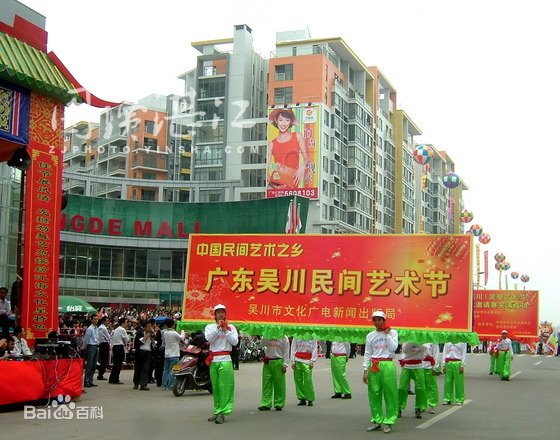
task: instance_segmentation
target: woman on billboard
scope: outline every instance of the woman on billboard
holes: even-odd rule
[[[269,119],[270,123],[278,129],[279,133],[273,140],[269,142],[269,151],[271,162],[269,166],[269,188],[300,188],[304,186],[304,183],[309,183],[312,176],[312,170],[313,164],[309,156],[305,141],[301,133],[291,131],[291,128],[297,123],[295,115],[291,109],[286,108],[273,110],[270,114]]]

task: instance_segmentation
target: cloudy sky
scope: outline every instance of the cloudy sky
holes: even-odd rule
[[[313,38],[341,36],[366,65],[379,66],[398,91],[398,105],[413,118],[424,134],[418,139],[448,153],[456,163],[456,171],[470,188],[465,194],[465,204],[492,239],[483,249],[488,250],[493,268],[493,255],[504,252],[513,270],[530,276],[530,281],[524,285],[517,280],[518,288],[540,290],[540,318],[560,325],[560,283],[555,272],[560,266],[560,238],[553,226],[558,220],[557,197],[553,196],[555,181],[560,180],[552,151],[560,146],[554,127],[559,127],[560,69],[557,57],[560,33],[553,2],[506,0],[482,1],[411,0],[377,1],[291,1],[274,2],[238,0],[205,2],[126,0],[113,1],[23,0],[25,4],[47,17],[48,47],[57,54],[82,85],[101,98],[113,101],[134,101],[151,93],[181,93],[182,85],[176,76],[194,67],[197,53],[189,44],[194,41],[232,37],[234,24],[246,24],[252,28],[256,50],[267,57],[274,50],[275,32],[308,27]],[[82,120],[98,121],[98,111],[82,106],[67,109],[67,125]],[[491,269],[488,288],[498,288],[497,270]],[[509,289],[515,288],[510,278]]]

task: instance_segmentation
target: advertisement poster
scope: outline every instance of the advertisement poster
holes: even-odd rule
[[[473,330],[479,335],[480,339],[499,339],[502,330],[507,330],[513,340],[527,338],[533,339],[538,338],[539,330],[538,310],[539,306],[539,292],[531,290],[474,290],[473,301],[473,315],[474,319]]]
[[[296,195],[314,199],[319,197],[318,186],[320,131],[321,124],[320,117],[320,106],[306,106],[269,109],[267,133],[268,144],[267,157],[267,198]]]
[[[213,320],[213,306],[219,303],[226,304],[228,317],[232,322],[279,326],[340,327],[371,327],[371,313],[376,310],[384,310],[389,324],[401,329],[464,332],[471,331],[472,314],[471,279],[471,236],[464,235],[215,235],[193,234],[190,239],[183,311],[183,320],[189,322],[207,322]]]

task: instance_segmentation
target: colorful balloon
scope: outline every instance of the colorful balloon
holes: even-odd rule
[[[506,261],[505,261],[501,263],[502,265],[502,270],[508,271],[511,267],[510,263]]]
[[[521,278],[521,281],[525,283],[529,281],[530,279],[528,275],[521,275],[520,280]]]
[[[447,188],[452,189],[456,188],[461,182],[461,181],[460,177],[456,174],[452,172],[449,172],[443,176],[443,183]]]
[[[483,233],[483,227],[477,224],[473,224],[470,229],[470,233],[473,235],[478,237],[479,236]]]
[[[511,278],[513,279],[517,279],[519,277],[519,273],[515,271],[514,271],[510,273]]]
[[[501,263],[502,262],[506,260],[506,256],[502,253],[496,253],[494,257],[496,261]]]
[[[496,262],[495,265],[495,269],[500,271],[503,270],[502,263],[500,262]]]
[[[422,144],[415,147],[413,151],[413,157],[416,162],[421,165],[425,165],[434,157],[434,152],[431,146]]]
[[[490,234],[486,233],[482,233],[479,237],[479,242],[483,244],[487,244],[491,241],[491,237]]]
[[[463,223],[468,223],[473,220],[474,217],[472,212],[467,210],[463,210],[460,215],[460,221]]]

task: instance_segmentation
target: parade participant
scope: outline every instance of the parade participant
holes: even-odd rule
[[[513,358],[513,350],[512,341],[508,338],[508,334],[507,330],[503,330],[501,334],[501,338],[497,341],[496,348],[497,353],[496,368],[496,373],[500,375],[501,379],[505,381],[509,381],[511,369],[511,362]]]
[[[396,366],[393,361],[398,345],[398,333],[385,324],[385,314],[381,311],[374,311],[371,318],[376,329],[366,336],[363,369],[363,382],[368,386],[368,397],[371,415],[370,420],[373,425],[367,428],[367,431],[376,431],[381,429],[384,423],[384,433],[390,433],[398,417],[398,399]],[[383,398],[385,402],[386,414],[383,416]]]
[[[84,336],[84,342],[86,359],[84,383],[84,387],[97,387],[97,385],[93,383],[93,377],[96,369],[98,356],[99,338],[97,326],[98,319],[97,315],[92,315],[90,320],[86,320],[85,324],[89,323]]]
[[[213,389],[214,410],[213,415],[207,420],[222,425],[225,421],[225,416],[231,414],[234,406],[234,376],[231,355],[232,347],[238,344],[238,333],[234,326],[228,324],[226,317],[226,306],[219,304],[214,307],[214,313],[215,323],[209,324],[205,327],[204,335],[209,344],[209,354],[205,362],[210,366],[210,377]]]
[[[274,405],[275,411],[281,411],[285,404],[286,396],[286,373],[290,358],[290,344],[286,335],[282,338],[276,339],[261,339],[261,345],[265,347],[265,355],[263,359],[262,382],[262,389],[261,402],[258,408],[261,411],[269,411]]]
[[[21,326],[17,326],[14,328],[14,332],[15,348],[14,353],[17,355],[31,356],[32,354],[31,350],[30,350],[26,341],[23,337],[23,329]]]
[[[312,374],[314,365],[318,355],[318,341],[314,339],[312,340],[304,340],[293,337],[291,346],[290,359],[292,364],[292,368],[294,372],[294,379],[297,399],[299,400],[298,406],[312,406],[315,399],[314,387]]]
[[[330,354],[330,362],[333,385],[334,393],[331,398],[351,399],[351,390],[346,375],[346,366],[349,356],[351,347],[349,342],[335,342],[337,341],[331,343]]]
[[[465,399],[464,382],[464,369],[466,362],[467,347],[465,342],[455,343],[447,342],[444,346],[442,358],[444,364],[443,368],[443,372],[445,376],[444,384],[443,405],[449,405],[455,402],[458,405],[462,405]]]
[[[0,334],[5,338],[10,335],[9,330],[12,322],[9,318],[12,313],[12,309],[11,302],[6,299],[8,291],[7,287],[0,287],[0,326],[1,330]]]
[[[431,414],[435,414],[435,409],[439,403],[439,394],[438,390],[437,377],[440,366],[439,357],[440,353],[439,344],[431,343],[427,343],[423,345],[426,349],[426,353],[423,362],[423,368],[427,400],[427,407],[429,408],[428,412]]]
[[[496,371],[496,361],[498,354],[497,349],[496,351],[497,342],[495,341],[489,341],[488,344],[488,352],[490,356],[490,366],[489,375],[493,375]]]
[[[399,363],[402,367],[398,391],[399,417],[406,406],[411,379],[415,384],[415,418],[422,418],[422,413],[427,409],[427,401],[423,361],[426,355],[426,347],[417,343],[407,342],[402,345],[402,356]]]

